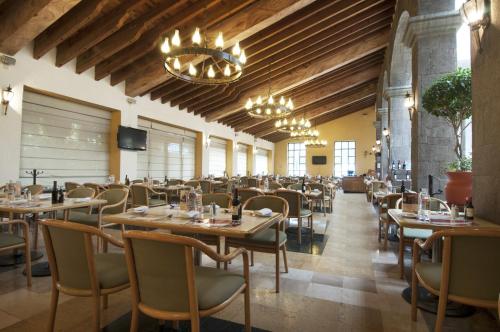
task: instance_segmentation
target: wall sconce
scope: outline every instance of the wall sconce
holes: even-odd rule
[[[462,17],[464,21],[470,28],[478,45],[478,51],[482,53],[481,38],[484,31],[488,26],[490,22],[490,0],[467,0],[461,5],[460,12]]]
[[[381,140],[377,139],[376,141],[376,145],[379,146],[381,145]]]
[[[414,101],[414,97],[408,91],[405,96],[405,107],[409,108],[408,109],[410,120],[411,121],[413,121],[413,117],[416,110]]]
[[[211,140],[210,137],[211,136],[207,136],[205,143],[205,147],[208,149],[210,145]]]
[[[388,143],[389,145],[390,137],[390,133],[389,129],[388,129],[384,127],[382,131],[382,135],[385,137],[387,145]]]
[[[14,93],[10,85],[6,88],[2,89],[2,98],[1,102],[3,106],[4,110],[4,115],[7,115],[8,106],[13,97]]]

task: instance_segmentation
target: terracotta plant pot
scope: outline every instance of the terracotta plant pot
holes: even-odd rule
[[[472,196],[472,172],[460,171],[455,172],[447,172],[448,181],[444,189],[447,202],[450,207],[452,204],[459,205],[465,205],[466,198]]]

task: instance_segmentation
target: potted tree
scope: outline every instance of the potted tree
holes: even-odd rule
[[[435,81],[423,95],[423,107],[431,114],[444,119],[448,122],[453,129],[455,136],[455,142],[454,151],[456,155],[456,160],[450,164],[447,171],[447,175],[449,180],[445,188],[446,201],[451,204],[464,205],[466,197],[470,197],[472,193],[472,166],[471,159],[463,155],[462,142],[462,136],[465,129],[469,124],[464,125],[465,120],[472,116],[472,97],[471,74],[470,69],[459,68],[455,72],[447,74]]]

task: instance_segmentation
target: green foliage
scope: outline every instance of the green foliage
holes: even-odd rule
[[[458,159],[448,165],[448,171],[454,172],[459,171],[472,171],[472,158],[470,157],[464,157],[459,159]]]
[[[461,126],[464,121],[472,116],[472,95],[471,70],[464,68],[458,68],[455,72],[446,74],[434,82],[424,94],[422,99],[424,108],[431,114],[445,119],[453,127],[456,138],[456,145],[454,149],[458,159],[462,159],[461,138],[462,130]]]

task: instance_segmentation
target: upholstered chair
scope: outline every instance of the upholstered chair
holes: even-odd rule
[[[70,192],[69,191],[79,187],[80,187],[82,186],[78,183],[74,182],[65,182],[65,186],[66,192]]]
[[[0,232],[0,252],[9,251],[19,250],[24,250],[25,254],[25,267],[27,283],[27,288],[31,287],[32,282],[31,269],[31,255],[30,248],[29,231],[29,227],[28,223],[22,220],[14,220],[10,221],[2,221],[0,225],[8,225],[10,230],[12,230],[11,226],[15,225],[20,227],[22,231],[22,236],[11,232],[10,231]]]
[[[262,191],[258,189],[252,188],[242,188],[238,190],[238,196],[239,194],[241,204],[243,204],[250,198],[256,196],[264,195]]]
[[[289,206],[288,218],[297,218],[298,222],[297,237],[298,243],[301,244],[302,240],[302,236],[301,232],[302,228],[302,219],[306,218],[310,227],[311,247],[312,247],[313,238],[314,234],[313,221],[313,215],[311,207],[311,203],[303,193],[295,190],[280,189],[276,191],[276,196],[280,197],[286,200]],[[303,207],[306,202],[309,209]]]
[[[146,185],[142,184],[134,184],[130,186],[132,197],[132,207],[144,206],[153,207],[167,205],[167,194],[165,193],[157,192],[152,189]],[[153,195],[161,198],[152,198]],[[161,199],[162,196],[165,199]]]

